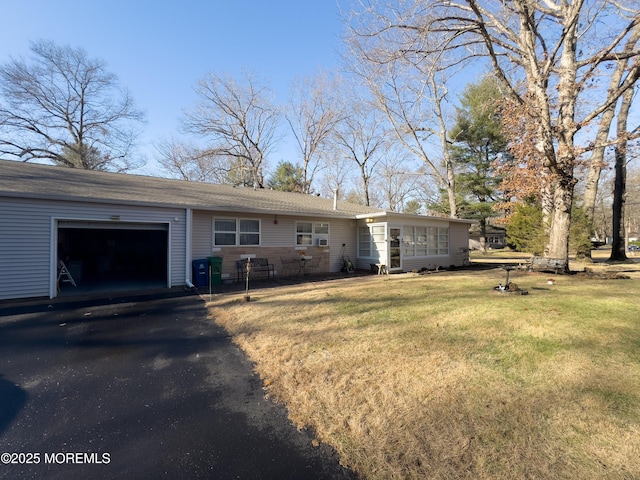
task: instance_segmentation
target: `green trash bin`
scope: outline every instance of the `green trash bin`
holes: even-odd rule
[[[223,257],[208,257],[208,259],[210,270],[210,285],[222,285],[222,265]]]

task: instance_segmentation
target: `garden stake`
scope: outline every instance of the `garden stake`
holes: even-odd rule
[[[251,265],[250,258],[247,258],[246,269],[246,286],[245,301],[249,302],[250,301],[249,290],[249,278],[251,270]]]

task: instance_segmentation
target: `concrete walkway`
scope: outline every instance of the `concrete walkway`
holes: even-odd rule
[[[312,433],[298,431],[287,421],[285,409],[264,399],[260,381],[245,356],[230,340],[225,331],[207,319],[207,312],[199,296],[184,292],[59,303],[38,302],[0,305],[0,479],[156,479],[352,479],[356,476],[341,467],[329,446],[312,447]]]

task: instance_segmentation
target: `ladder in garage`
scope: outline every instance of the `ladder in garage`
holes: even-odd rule
[[[71,283],[74,287],[78,287],[77,286],[74,280],[67,267],[63,261],[59,261],[58,267],[59,271],[57,279],[58,283],[62,281],[62,282]]]

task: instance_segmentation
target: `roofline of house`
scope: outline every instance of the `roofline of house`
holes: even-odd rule
[[[373,207],[358,205],[352,205],[347,202],[339,202],[334,194],[332,210],[327,198],[318,206],[304,204],[296,197],[271,198],[267,201],[256,204],[251,200],[245,198],[241,205],[222,200],[221,196],[233,194],[229,186],[219,185],[228,190],[218,190],[216,195],[195,196],[184,192],[185,182],[174,179],[141,175],[127,175],[127,185],[136,185],[137,178],[142,181],[140,195],[135,197],[129,196],[105,194],[104,179],[107,175],[111,180],[115,179],[113,172],[90,171],[74,171],[71,179],[65,177],[65,181],[72,181],[76,184],[82,184],[83,175],[88,174],[92,179],[100,177],[101,194],[96,196],[90,189],[83,191],[59,189],[52,191],[40,182],[39,188],[21,190],[22,185],[9,185],[9,189],[2,190],[0,186],[0,198],[30,199],[44,201],[78,202],[108,205],[119,205],[177,209],[182,210],[186,209],[215,212],[225,212],[241,214],[315,217],[319,218],[351,220],[379,218],[429,220],[473,225],[476,221],[456,218],[429,216],[388,211]],[[162,185],[162,190],[169,189],[171,185],[180,185],[180,189],[176,188],[175,195],[168,198],[154,196],[144,197],[145,189],[159,190],[158,184],[146,182],[169,182]],[[26,170],[42,167],[50,173],[55,171],[58,178],[61,168],[45,164],[24,164]],[[8,173],[11,182],[19,182],[20,169]],[[12,164],[16,167],[16,162],[5,161]],[[215,190],[216,185],[207,185]],[[205,184],[198,184],[199,189]],[[344,203],[345,209],[339,208]],[[241,186],[237,191],[243,191]]]
[[[325,218],[357,219],[357,216],[352,213],[341,212],[340,209],[329,212],[288,212],[280,210],[262,209],[255,209],[247,206],[237,207],[208,205],[189,203],[151,202],[145,201],[82,197],[70,195],[47,195],[35,193],[9,192],[0,191],[0,197],[40,200],[50,200],[72,202],[81,201],[86,203],[99,204],[150,207],[163,208],[186,209],[216,212],[245,213],[260,215],[270,215]],[[364,214],[365,218],[372,215],[378,215],[379,211],[371,214]]]
[[[477,223],[477,220],[462,219],[450,217],[442,217],[430,216],[415,214],[411,214],[387,211],[382,211],[368,214],[360,214],[356,215],[356,219],[367,219],[369,218],[374,219],[384,217],[396,217],[404,219],[410,218],[421,219],[446,221],[456,223],[462,223],[471,225]]]

